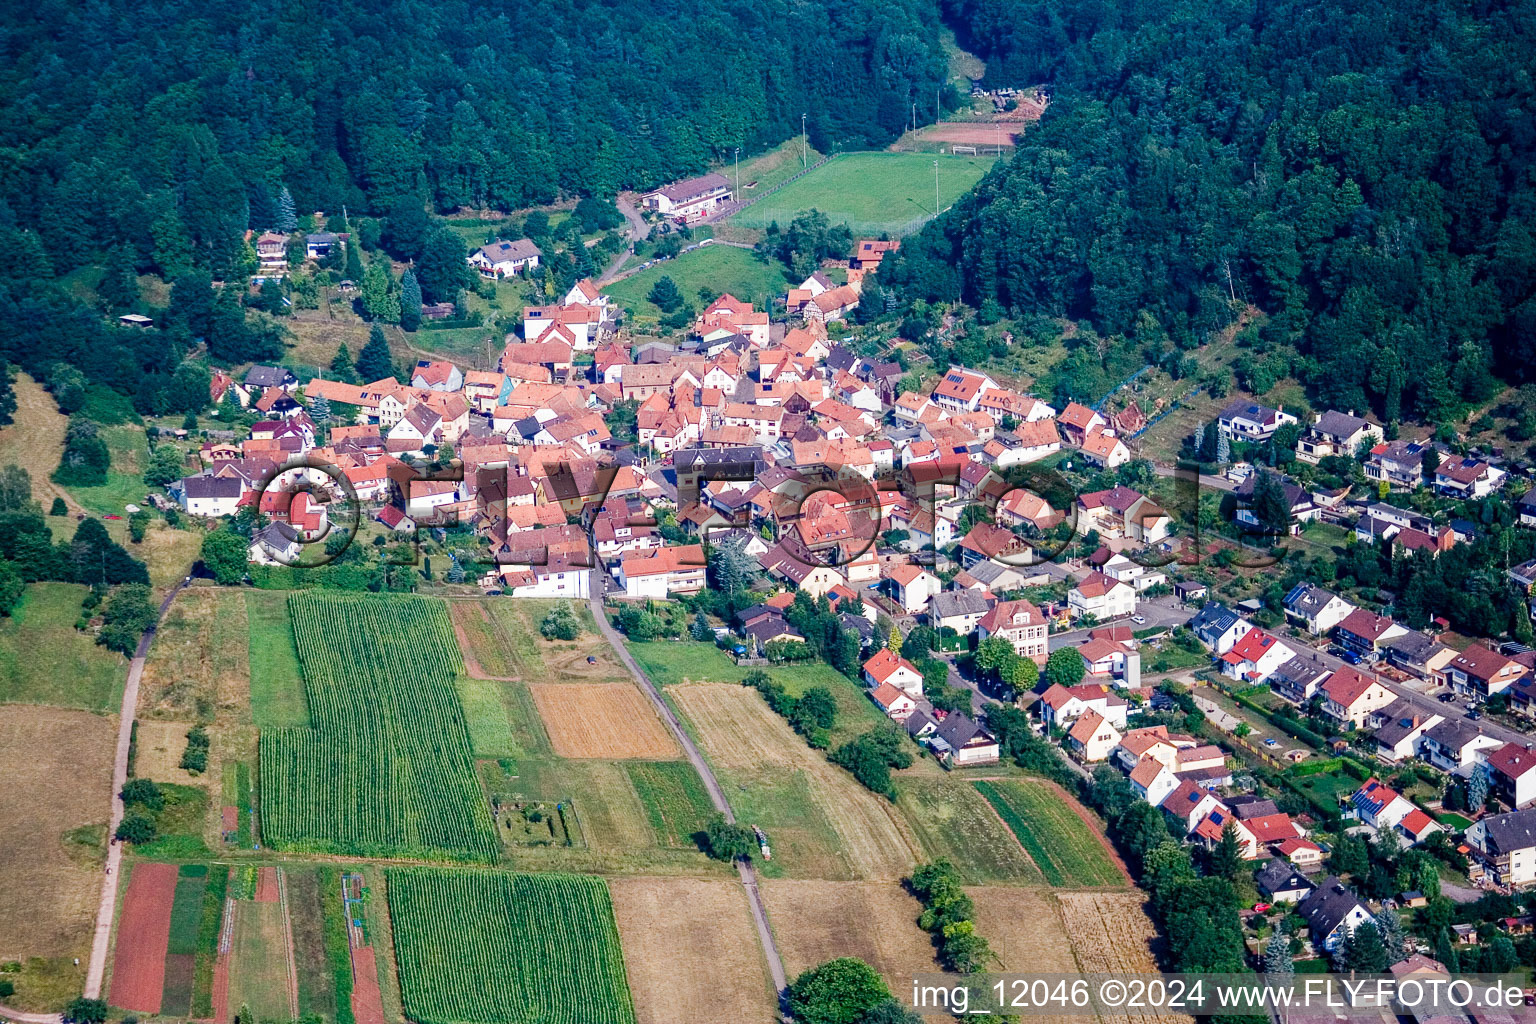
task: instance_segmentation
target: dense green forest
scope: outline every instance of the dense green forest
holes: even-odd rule
[[[962,42],[989,61],[988,75],[1007,83],[1046,82],[1053,100],[1042,121],[1022,138],[1019,153],[882,268],[880,276],[908,299],[965,300],[989,312],[1072,317],[1169,367],[1252,303],[1267,315],[1239,383],[1260,393],[1289,373],[1302,380],[1320,403],[1442,423],[1491,395],[1498,374],[1515,381],[1536,377],[1536,247],[1532,161],[1536,153],[1536,3],[1515,2],[1240,0],[1106,3],[1101,0],[945,0]]]
[[[414,205],[441,213],[464,207],[510,210],[574,195],[606,195],[695,173],[740,145],[743,156],[799,133],[803,114],[812,145],[824,150],[882,145],[902,130],[913,96],[931,96],[945,76],[935,0],[841,0],[833,5],[751,0],[701,7],[671,0],[511,3],[413,1],[243,4],[226,0],[44,0],[0,9],[0,246],[0,315],[15,329],[0,341],[0,355],[43,378],[59,359],[134,397],[141,410],[159,403],[188,342],[204,338],[221,361],[268,358],[282,350],[269,324],[247,323],[229,289],[215,299],[207,280],[238,279],[254,265],[243,232],[273,227],[291,232],[294,211],[379,215]],[[135,271],[186,284],[172,319],[186,331],[118,334],[56,281],[84,263],[107,267],[97,295],[130,294]],[[450,291],[421,276],[429,301]],[[428,257],[383,239],[392,256]]]

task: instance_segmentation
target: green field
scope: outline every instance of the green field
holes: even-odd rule
[[[697,292],[703,287],[716,294],[728,292],[743,300],[752,302],[759,310],[767,309],[770,300],[785,293],[790,285],[779,263],[765,261],[751,251],[721,244],[711,244],[650,267],[603,289],[617,304],[640,318],[659,319],[664,313],[647,298],[653,285],[663,276],[669,276],[678,287],[685,301],[698,309],[704,308]]]
[[[143,426],[135,422],[101,427],[100,435],[110,451],[110,465],[105,483],[98,486],[70,486],[67,491],[86,509],[101,514],[125,514],[124,506],[131,503],[142,503],[147,489],[143,477],[149,458],[148,439]]]
[[[23,601],[10,615],[0,620],[0,702],[39,703],[96,711],[116,709],[127,670],[123,657],[95,644],[92,634],[74,629],[88,588],[71,584],[37,582],[27,587]]]
[[[464,712],[472,750],[476,757],[487,758],[515,757],[523,754],[512,733],[503,699],[501,683],[489,680],[460,678],[455,685]]]
[[[286,595],[273,592],[249,591],[245,594],[249,626],[248,641],[253,721],[261,728],[309,725],[309,720],[299,659],[289,615]]]
[[[475,860],[496,860],[498,846],[474,767],[469,734],[453,681],[464,671],[444,602],[413,597],[297,594],[288,599],[313,727],[263,729],[259,740],[261,825],[264,842],[278,849],[370,855],[402,854]]]
[[[691,765],[685,761],[666,762],[633,762],[625,767],[646,811],[659,842],[663,845],[691,849],[696,847],[694,836],[705,828],[714,810],[702,781]]]
[[[186,864],[179,867],[177,884],[172,908],[168,946],[168,954],[193,954],[198,952],[204,893],[208,886],[209,870],[205,864]]]
[[[979,781],[974,784],[1012,830],[1041,871],[1047,883],[1057,887],[1112,886],[1128,884],[1125,875],[1111,859],[1101,840],[1063,799],[1058,791],[1042,782],[1031,780],[1004,782]]]
[[[907,779],[898,784],[898,804],[933,860],[944,858],[952,862],[968,883],[1042,884],[1042,873],[979,793],[959,780],[937,779]]]
[[[387,887],[405,1015],[419,1024],[633,1024],[635,1018],[609,892],[603,879],[585,875],[508,873],[409,868],[388,871]]]
[[[995,160],[993,156],[963,157],[907,153],[865,152],[842,155],[730,218],[742,227],[764,228],[775,222],[786,227],[796,215],[814,209],[826,214],[832,222],[845,224],[857,235],[910,234],[935,213],[935,158],[938,162],[939,210],[946,209],[980,180]]]

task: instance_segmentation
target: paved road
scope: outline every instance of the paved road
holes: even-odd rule
[[[1100,624],[1097,628],[1112,625],[1128,625],[1137,630],[1154,627],[1172,627],[1184,624],[1190,619],[1193,613],[1191,609],[1172,596],[1166,596],[1138,602],[1136,613],[1147,621],[1143,624],[1135,623],[1126,618]],[[1086,628],[1050,634],[1048,648],[1053,651],[1065,647],[1077,646],[1087,640],[1090,630]]]
[[[645,240],[649,233],[649,226],[639,214],[630,198],[621,194],[615,201],[615,205],[626,221],[626,234],[630,242],[627,251],[615,255],[596,282],[600,286],[612,282],[617,276],[619,269],[634,251],[636,245]]]
[[[641,685],[679,743],[703,781],[713,805],[728,821],[734,823],[736,819],[722,789],[702,753],[682,727],[681,721],[669,705],[663,700],[657,687],[630,654],[622,638],[609,622],[605,613],[601,596],[595,590],[589,599],[590,608],[600,631],[629,671]],[[738,860],[736,865],[741,882],[748,895],[750,908],[762,948],[776,989],[782,1002],[788,983],[782,959],[769,925],[766,908],[760,894],[756,872],[750,861]],[[593,572],[606,575],[605,570],[600,566]]]
[[[114,919],[122,854],[122,845],[110,840],[122,820],[124,809],[118,795],[127,781],[128,754],[140,680],[149,648],[161,620],[178,594],[187,585],[184,579],[174,587],[160,605],[155,622],[142,635],[130,664],[121,705],[119,731],[114,760],[110,818],[108,827],[109,845],[84,993],[86,998],[100,999],[112,924]],[[0,1006],[0,1017],[25,1024],[62,1024],[61,1014],[26,1013]]]

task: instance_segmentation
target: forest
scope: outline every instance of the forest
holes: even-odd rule
[[[205,282],[242,279],[255,263],[243,236],[322,209],[330,226],[415,206],[440,214],[465,208],[509,211],[568,197],[611,195],[702,171],[740,146],[744,157],[807,129],[811,145],[824,151],[884,145],[903,130],[913,96],[932,97],[945,76],[935,0],[843,0],[833,5],[747,0],[702,9],[672,0],[532,4],[407,1],[245,4],[222,0],[44,0],[0,9],[0,198],[0,314],[13,329],[0,343],[0,355],[44,380],[59,360],[134,398],[141,412],[160,403],[177,365],[199,339],[224,363],[276,357],[282,348],[269,323],[245,317],[234,295],[212,293]],[[110,307],[138,273],[185,281],[181,332],[122,332],[106,325],[69,278],[83,265],[106,268],[95,293]]]
[[[1065,317],[1089,326],[1112,350],[1171,368],[1250,306],[1266,314],[1238,383],[1259,394],[1288,374],[1302,380],[1320,405],[1374,411],[1385,419],[1446,422],[1493,396],[1499,376],[1524,381],[1536,366],[1536,237],[1532,233],[1536,123],[1532,118],[1536,10],[1530,2],[1347,2],[1319,5],[1293,0],[1152,3],[1091,0],[946,0],[946,13],[998,83],[1044,82],[1052,100],[1041,122],[1022,137],[1017,154],[880,269],[884,284],[910,302],[963,299],[981,309],[983,322],[1000,317]]]

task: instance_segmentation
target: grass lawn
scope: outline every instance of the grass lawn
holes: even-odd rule
[[[124,506],[131,503],[142,504],[147,488],[143,479],[143,473],[148,464],[148,440],[143,427],[137,423],[101,427],[100,434],[110,450],[111,461],[106,481],[103,485],[89,487],[73,486],[68,490],[85,509],[101,514],[124,514]]]
[[[1473,824],[1472,820],[1462,815],[1452,812],[1440,812],[1437,816],[1438,820],[1449,827],[1458,831],[1463,831]]]
[[[298,656],[288,613],[286,594],[273,592],[247,592],[252,715],[256,724],[262,728],[309,725],[309,717]]]
[[[731,222],[747,227],[766,227],[774,221],[785,227],[797,214],[814,209],[826,214],[832,222],[846,224],[855,234],[910,233],[935,214],[935,158],[938,162],[939,209],[946,209],[976,184],[996,160],[994,156],[962,157],[906,153],[864,152],[842,155],[733,217]]]
[[[88,588],[78,585],[58,583],[35,583],[28,586],[22,602],[10,616],[0,620],[0,701],[45,704],[96,711],[110,710],[118,703],[127,670],[123,657],[95,643],[93,635],[74,630]]]
[[[1110,858],[1101,840],[1062,798],[1058,790],[1040,781],[1021,780],[1006,782],[977,781],[974,785],[1015,833],[1050,885],[1072,887],[1128,884],[1125,876]]]
[[[664,275],[672,279],[686,302],[702,309],[698,294],[701,287],[717,293],[728,292],[743,300],[752,302],[758,309],[766,309],[774,296],[782,295],[788,289],[788,281],[780,264],[762,260],[752,251],[724,245],[708,245],[655,265],[609,286],[605,290],[617,304],[641,319],[659,320],[664,314],[647,297],[655,283]]]

